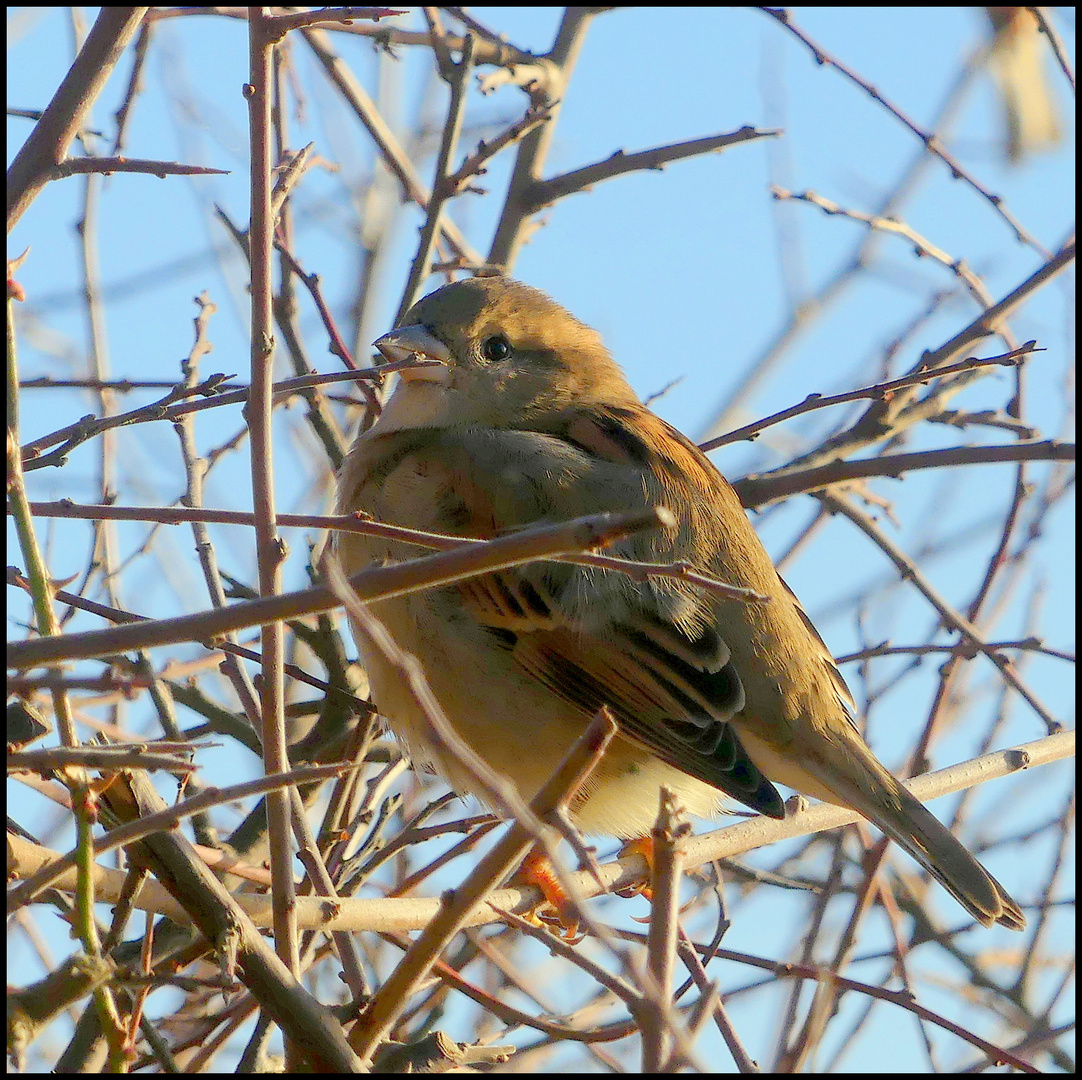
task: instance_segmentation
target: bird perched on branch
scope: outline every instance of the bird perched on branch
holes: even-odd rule
[[[399,647],[419,660],[432,690],[460,738],[530,799],[603,704],[611,707],[620,731],[571,810],[583,830],[628,838],[646,834],[655,818],[660,785],[668,786],[694,815],[710,816],[728,799],[775,818],[785,814],[775,783],[854,810],[881,828],[945,886],[978,921],[1021,929],[1026,921],[1016,904],[943,825],[877,761],[852,722],[851,697],[826,645],[777,573],[729,484],[694,444],[643,406],[597,334],[536,289],[504,278],[479,278],[446,285],[417,303],[376,345],[390,360],[414,356],[438,363],[405,371],[377,423],[357,440],[340,473],[338,512],[364,511],[382,522],[477,539],[594,513],[664,506],[677,517],[676,529],[637,534],[617,544],[617,555],[650,562],[678,562],[769,599],[750,602],[672,577],[637,580],[618,571],[547,560],[370,605]],[[357,624],[354,629],[377,707],[419,760],[428,759],[458,790],[470,790],[471,776],[452,756],[434,750],[426,718],[397,667]],[[347,573],[424,554],[420,547],[367,535],[341,533],[337,548]]]

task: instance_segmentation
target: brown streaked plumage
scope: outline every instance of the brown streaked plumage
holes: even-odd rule
[[[645,834],[656,815],[658,787],[665,783],[700,817],[713,813],[725,796],[772,817],[785,815],[774,781],[859,812],[905,848],[981,922],[1021,929],[1025,921],[1019,908],[944,826],[875,759],[850,719],[851,697],[829,651],[778,574],[728,483],[693,444],[642,405],[597,335],[537,290],[503,278],[485,278],[449,284],[419,302],[378,345],[390,358],[416,353],[444,364],[405,373],[376,426],[359,438],[340,473],[339,512],[366,511],[378,519],[419,529],[485,538],[519,527],[605,511],[663,504],[678,516],[677,530],[632,536],[618,546],[618,554],[633,559],[686,562],[707,574],[769,596],[768,604],[727,600],[682,581],[657,579],[642,584],[616,572],[561,563],[541,563],[371,605],[400,646],[420,659],[433,692],[461,736],[530,799],[602,703],[612,707],[621,731],[573,812],[583,829],[626,837]],[[420,759],[429,758],[425,721],[392,665],[354,628],[377,707]],[[343,533],[337,545],[347,572],[423,554],[409,544]],[[470,782],[453,760],[432,762],[461,791]]]

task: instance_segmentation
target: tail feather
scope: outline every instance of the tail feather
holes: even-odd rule
[[[885,799],[871,799],[865,793],[850,786],[844,793],[845,801],[884,831],[934,877],[983,925],[990,926],[997,923],[1013,930],[1024,930],[1026,923],[1025,916],[1003,887],[998,883],[941,822],[892,775],[883,770],[880,778],[883,782]]]

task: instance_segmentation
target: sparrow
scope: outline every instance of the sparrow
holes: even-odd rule
[[[358,438],[339,472],[338,513],[363,512],[384,523],[485,540],[520,528],[608,511],[666,507],[677,517],[675,529],[638,533],[617,543],[614,553],[632,560],[686,563],[703,574],[755,591],[766,603],[735,599],[680,579],[653,577],[641,582],[611,569],[546,560],[369,605],[401,649],[417,658],[452,727],[478,755],[530,800],[603,704],[614,714],[619,732],[570,811],[583,832],[630,838],[650,832],[663,784],[697,817],[712,817],[728,800],[777,819],[786,815],[776,784],[856,811],[902,846],[980,922],[1022,929],[1026,922],[1020,908],[960,843],[875,757],[854,725],[854,702],[829,651],[757,537],[732,487],[694,444],[643,405],[596,333],[532,286],[487,276],[448,284],[417,302],[375,345],[390,361],[413,356],[432,363],[399,372],[399,381],[376,423]],[[430,745],[427,722],[401,675],[355,621],[353,630],[377,708],[417,760],[431,764],[457,791],[469,792],[472,780],[459,763]],[[425,555],[417,545],[355,533],[339,533],[336,550],[347,574]]]

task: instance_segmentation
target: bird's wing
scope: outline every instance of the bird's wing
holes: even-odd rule
[[[537,629],[526,629],[520,615],[515,618],[516,630],[505,629],[490,613],[474,608],[476,618],[499,632],[520,668],[589,717],[605,704],[611,708],[622,733],[678,769],[705,782],[755,810],[773,817],[785,817],[781,796],[749,759],[730,721],[745,701],[742,687],[717,633],[707,630],[696,641],[649,617],[609,627],[603,639],[594,635],[570,618],[553,627],[551,615],[542,615]]]

